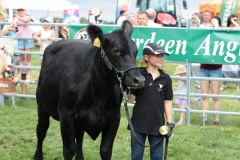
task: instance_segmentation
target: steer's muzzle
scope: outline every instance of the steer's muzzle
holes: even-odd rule
[[[144,86],[145,78],[141,75],[142,76],[135,77],[133,81],[134,82],[134,86],[136,86],[133,88],[142,88]]]
[[[124,88],[132,89],[136,89],[141,88],[144,86],[145,79],[143,75],[139,73],[137,74],[126,74],[123,79],[123,82]]]

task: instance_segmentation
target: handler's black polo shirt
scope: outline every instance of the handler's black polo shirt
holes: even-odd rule
[[[154,80],[154,82],[151,74],[147,72],[146,68],[141,68],[140,70],[143,75],[145,78],[145,83],[143,88],[139,89],[133,91],[133,93],[136,97],[136,103],[134,106],[133,111],[132,118],[131,118],[133,126],[136,132],[153,135],[160,135],[159,132],[159,127],[163,125],[165,125],[165,119],[164,115],[165,113],[164,104],[164,100],[173,100],[172,81],[169,75],[163,72],[159,71],[161,75]]]

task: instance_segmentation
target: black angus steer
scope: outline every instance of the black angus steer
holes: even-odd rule
[[[107,160],[111,159],[113,143],[119,126],[120,118],[120,108],[123,94],[121,89],[143,87],[144,83],[144,78],[139,71],[136,65],[135,56],[137,52],[137,46],[130,37],[133,30],[132,26],[128,21],[124,21],[121,29],[108,34],[103,34],[101,29],[98,26],[92,25],[87,26],[87,31],[92,41],[78,40],[62,40],[54,43],[47,47],[44,53],[43,61],[36,93],[38,108],[38,122],[36,132],[38,138],[36,151],[34,156],[34,160],[43,159],[42,145],[48,129],[50,116],[56,120],[60,121],[61,134],[63,145],[63,155],[65,160],[70,160],[75,156],[75,160],[80,160],[84,159],[82,147],[84,132],[88,133],[94,141],[102,132],[100,151],[101,159]],[[94,40],[99,46],[93,45]],[[96,42],[99,38],[99,43]]]

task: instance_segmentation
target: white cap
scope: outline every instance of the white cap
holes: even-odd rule
[[[48,22],[50,23],[53,23],[53,19],[51,17],[47,17],[43,20]]]
[[[26,10],[26,8],[22,6],[20,7],[18,7],[17,10]]]

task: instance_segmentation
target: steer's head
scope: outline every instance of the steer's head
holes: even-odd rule
[[[132,32],[133,32],[133,28],[130,22],[124,21],[122,26],[120,30],[117,30],[107,34],[103,34],[101,29],[97,26],[93,25],[88,25],[87,31],[91,39],[92,43],[100,49],[102,58],[102,62],[104,63],[103,72],[117,83],[121,82],[124,87],[133,88],[139,88],[143,87],[145,79],[140,72],[136,64],[136,55],[138,50],[136,45],[131,38]]]

